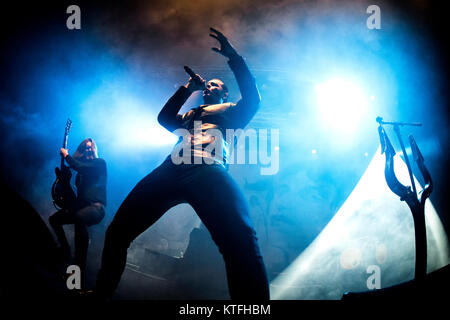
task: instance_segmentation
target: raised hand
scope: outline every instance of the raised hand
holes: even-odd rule
[[[220,48],[213,47],[212,50],[230,59],[231,59],[238,56],[237,52],[233,47],[225,36],[219,31],[211,27],[210,28],[211,33],[209,35],[219,41],[221,47]]]
[[[68,156],[68,149],[61,148],[60,151],[60,155],[65,158]]]

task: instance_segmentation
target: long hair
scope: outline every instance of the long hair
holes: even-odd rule
[[[92,138],[85,138],[80,144],[74,153],[72,157],[76,159],[80,159],[84,158],[91,159],[98,158],[98,149],[96,144]],[[85,154],[85,151],[87,142],[91,142],[92,146],[92,153],[88,154]]]

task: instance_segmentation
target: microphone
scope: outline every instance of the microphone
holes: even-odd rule
[[[198,83],[200,82],[199,78],[192,69],[187,66],[184,66],[184,69],[192,79]],[[206,87],[204,80],[203,82],[200,83],[203,84],[204,87]]]

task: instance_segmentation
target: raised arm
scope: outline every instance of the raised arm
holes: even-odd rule
[[[212,50],[221,54],[229,59],[228,63],[235,76],[242,96],[235,107],[229,108],[229,115],[237,127],[245,127],[259,109],[260,103],[260,96],[256,84],[255,79],[249,69],[244,59],[236,51],[225,36],[219,31],[213,28],[209,28],[213,32],[209,35],[218,40],[222,48],[212,48]]]
[[[67,155],[64,156],[65,160],[69,165],[71,168],[80,173],[85,174],[93,170],[95,170],[101,166],[106,165],[105,161],[103,159],[97,158],[92,161],[81,161],[74,158],[67,154]]]
[[[241,94],[241,99],[237,103],[235,107],[230,108],[230,113],[233,119],[235,119],[237,127],[243,128],[249,123],[260,107],[260,97],[255,80],[243,58],[239,56],[235,58],[230,59],[228,63],[236,78]]]

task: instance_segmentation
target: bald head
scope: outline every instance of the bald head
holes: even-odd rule
[[[203,91],[203,96],[205,105],[206,104],[217,104],[222,103],[227,101],[228,95],[229,94],[227,86],[219,79],[211,79],[206,83],[206,87]]]

